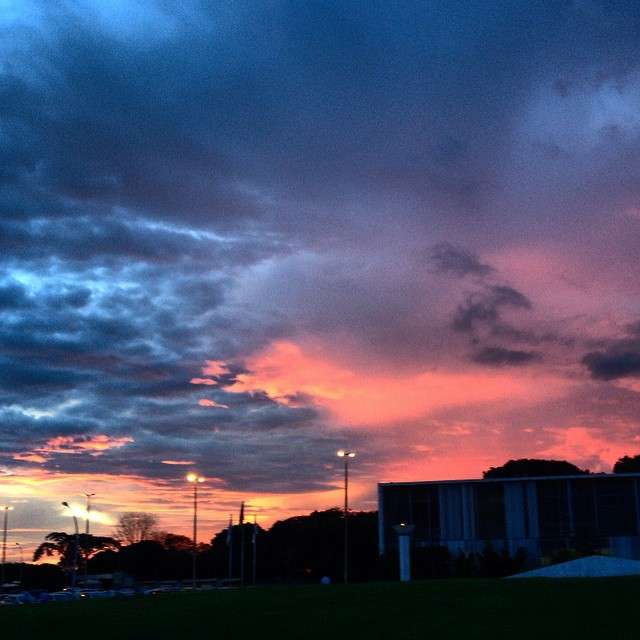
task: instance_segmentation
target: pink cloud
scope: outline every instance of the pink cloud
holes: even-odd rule
[[[75,454],[87,452],[97,455],[107,450],[115,448],[120,448],[134,441],[132,437],[114,437],[102,434],[103,435],[83,436],[58,436],[47,441],[44,447],[36,450],[41,453],[62,453]]]
[[[198,402],[199,405],[205,407],[220,408],[225,409],[229,409],[229,406],[209,399],[200,399]]]
[[[209,385],[209,386],[219,384],[215,381],[210,379],[204,378],[192,378],[190,381],[191,384],[202,385]]]
[[[48,458],[36,453],[25,453],[23,454],[15,454],[13,457],[14,460],[34,463],[41,464],[47,462]]]
[[[489,370],[485,368],[469,366],[466,371],[430,369],[400,374],[395,370],[373,372],[365,367],[350,366],[331,360],[328,355],[288,341],[277,341],[245,362],[250,373],[238,375],[236,383],[226,389],[232,392],[247,392],[264,391],[273,399],[283,404],[289,404],[292,396],[303,394],[313,399],[316,404],[325,408],[337,419],[352,425],[383,425],[422,417],[437,409],[454,406],[503,401],[530,403],[541,399],[562,396],[572,384],[568,381],[555,375],[538,371]]]
[[[228,373],[228,365],[221,361],[210,360],[206,360],[206,366],[202,370],[203,375],[212,376],[216,377]]]
[[[549,446],[537,452],[536,456],[557,459],[565,459],[588,468],[592,471],[603,472],[610,472],[616,461],[623,456],[634,452],[629,449],[638,448],[638,442],[633,448],[628,441],[617,442],[609,436],[604,436],[597,430],[587,428],[580,426],[574,426],[565,429],[553,428],[545,428],[544,432],[551,435],[555,441]]]

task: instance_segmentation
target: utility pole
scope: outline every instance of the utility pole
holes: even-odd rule
[[[90,522],[91,502],[91,498],[95,496],[95,493],[85,493],[86,501],[86,515],[85,532],[88,536],[90,533]]]
[[[195,591],[197,582],[197,520],[198,498],[198,485],[204,482],[206,478],[190,472],[186,477],[187,482],[193,483],[193,537],[192,560],[192,587]]]
[[[337,455],[339,457],[344,458],[344,549],[343,574],[344,584],[348,583],[349,552],[348,541],[348,488],[349,474],[348,467],[349,459],[355,457],[356,453],[353,451],[338,450]]]

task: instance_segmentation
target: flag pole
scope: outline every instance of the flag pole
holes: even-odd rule
[[[244,500],[241,504],[240,517],[240,586],[243,587],[244,585],[244,562],[245,558],[244,541]]]
[[[253,533],[252,542],[252,583],[254,586],[256,585],[257,569],[257,515],[254,513]]]
[[[232,514],[230,514],[228,531],[227,534],[228,560],[228,574],[229,580],[233,580],[233,521]]]

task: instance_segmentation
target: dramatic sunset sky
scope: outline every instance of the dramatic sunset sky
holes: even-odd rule
[[[515,457],[563,458],[594,471],[609,470],[618,456],[640,453],[640,7],[637,1],[279,1],[0,1],[0,500],[12,504],[10,540],[31,550],[47,531],[71,528],[59,502],[81,503],[83,492],[96,493],[97,532],[109,534],[120,511],[143,510],[157,514],[162,528],[189,533],[189,489],[182,477],[193,468],[209,478],[202,491],[202,538],[209,539],[245,499],[263,524],[294,514],[341,504],[341,468],[334,451],[353,447],[353,508],[375,509],[377,481],[478,477],[484,469]]]

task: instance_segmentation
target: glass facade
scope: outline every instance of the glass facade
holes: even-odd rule
[[[393,527],[401,523],[411,524],[415,526],[414,535],[415,540],[428,544],[439,544],[440,538],[439,492],[437,485],[423,484],[389,486],[384,488],[384,537],[391,545],[395,547],[396,537]]]
[[[640,556],[640,536],[638,507],[640,484],[640,476],[594,475],[580,477],[515,479],[500,481],[468,481],[437,483],[414,483],[381,485],[382,513],[381,532],[386,547],[396,547],[396,537],[393,526],[402,522],[415,525],[414,542],[418,545],[449,545],[453,548],[481,548],[482,542],[503,540],[512,547],[522,541],[533,541],[543,556],[563,548],[614,548],[613,540],[636,538]]]
[[[628,478],[621,477],[609,479],[605,482],[595,482],[597,513],[597,528],[600,536],[628,536],[637,535],[638,531],[637,524],[636,503],[633,480]]]
[[[538,514],[539,538],[567,538],[571,533],[568,491],[568,482],[564,480],[544,480],[536,482]]]
[[[596,482],[591,479],[586,479],[582,480],[574,480],[568,481],[572,498],[573,514],[573,533],[578,540],[590,540],[598,538],[599,532],[596,503]]]
[[[476,536],[482,540],[493,540],[504,539],[506,536],[506,521],[504,493],[504,484],[495,482],[484,484],[479,483],[474,486],[474,490],[476,525]]]

